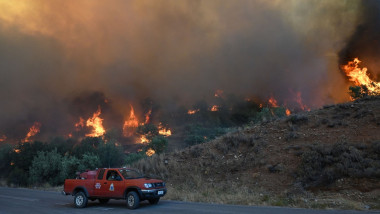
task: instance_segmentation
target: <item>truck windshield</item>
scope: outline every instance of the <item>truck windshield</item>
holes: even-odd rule
[[[120,169],[119,171],[125,179],[130,179],[141,178],[143,177],[138,171],[130,169]]]

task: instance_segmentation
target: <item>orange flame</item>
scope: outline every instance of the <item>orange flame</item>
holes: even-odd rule
[[[20,149],[14,149],[15,154],[16,153],[20,153],[21,152]]]
[[[380,93],[380,82],[376,82],[371,80],[369,76],[367,74],[367,68],[365,67],[361,69],[357,66],[362,62],[357,58],[356,58],[352,61],[348,62],[348,64],[343,66],[342,67],[346,74],[350,79],[349,80],[355,83],[355,85],[359,86],[363,85],[367,87],[368,91],[372,93]]]
[[[92,127],[93,129],[91,133],[87,134],[86,135],[86,136],[91,137],[97,137],[101,136],[105,134],[105,130],[102,124],[103,120],[103,119],[98,116],[102,113],[101,112],[100,106],[99,106],[97,111],[93,114],[93,117],[88,119],[86,122],[86,126],[88,127]]]
[[[268,103],[269,103],[271,107],[279,107],[277,103],[277,100],[275,98],[271,97],[270,97],[268,101]]]
[[[137,117],[135,115],[134,110],[132,105],[130,105],[131,109],[130,112],[129,119],[128,119],[124,122],[123,129],[123,134],[125,137],[129,137],[132,136],[135,130],[138,126],[139,125]]]
[[[153,156],[151,155],[155,154],[155,150],[154,150],[150,148],[146,151],[146,155],[149,156]]]
[[[188,110],[187,114],[191,115],[196,113],[197,112],[201,111],[198,109],[194,109],[196,110]]]
[[[211,111],[213,111],[214,112],[219,110],[219,106],[215,105],[213,105],[211,109]]]
[[[149,141],[145,135],[141,135],[140,140],[139,144],[140,143],[143,144],[149,142]]]
[[[310,108],[306,107],[308,106],[304,104],[303,103],[301,95],[301,92],[296,92],[296,96],[295,100],[299,105],[302,110],[305,111],[305,110],[310,111]]]
[[[150,121],[150,116],[152,112],[151,108],[145,115],[145,123],[143,124],[148,124]]]
[[[170,129],[168,128],[163,127],[161,123],[158,125],[159,133],[160,135],[167,136],[171,136],[172,134]]]
[[[222,97],[223,95],[223,90],[218,89],[218,90],[215,91],[214,96],[217,97]]]
[[[4,142],[7,138],[5,135],[1,135],[3,136],[0,136],[0,142]]]
[[[288,109],[286,109],[286,112],[285,112],[288,117],[291,113],[292,112]]]
[[[78,131],[85,126],[85,121],[81,116],[79,122],[75,124],[76,130]]]
[[[40,131],[41,125],[42,124],[38,122],[34,122],[33,126],[29,129],[29,131],[26,136],[22,141],[22,142],[26,143],[24,142],[29,142],[31,137],[32,137],[39,133]]]

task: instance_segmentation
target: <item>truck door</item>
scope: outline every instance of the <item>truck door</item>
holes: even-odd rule
[[[107,184],[106,180],[104,179],[105,169],[100,169],[100,170],[95,180],[94,189],[94,195],[97,196],[103,197],[107,197],[107,188],[106,184]]]
[[[114,169],[109,169],[107,172],[104,183],[106,188],[107,196],[113,198],[122,198],[124,193],[125,188],[124,181],[118,170]]]

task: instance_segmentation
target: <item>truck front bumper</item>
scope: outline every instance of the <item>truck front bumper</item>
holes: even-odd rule
[[[158,198],[163,196],[167,193],[167,189],[166,188],[163,188],[159,189],[146,189],[140,190],[140,196],[144,199]]]

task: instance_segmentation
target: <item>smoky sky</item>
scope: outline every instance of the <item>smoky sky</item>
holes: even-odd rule
[[[356,29],[364,12],[363,1],[355,0],[346,1],[334,0],[278,0],[274,1],[254,0],[221,1],[215,0],[129,0],[94,1],[90,0],[68,1],[18,0],[12,1],[0,0],[0,84],[1,90],[0,133],[7,133],[11,130],[25,130],[35,121],[41,121],[43,127],[53,133],[62,133],[66,127],[73,126],[72,122],[78,119],[78,115],[86,110],[86,102],[89,111],[94,111],[100,101],[86,101],[92,92],[109,100],[109,104],[102,104],[105,112],[113,110],[112,118],[126,117],[130,103],[137,103],[148,97],[160,101],[161,106],[168,109],[173,103],[189,106],[198,100],[211,98],[217,89],[244,97],[257,97],[266,100],[270,95],[291,105],[297,92],[301,92],[303,101],[310,107],[347,100],[347,82],[339,71],[338,52],[344,48]]]
[[[368,68],[372,76],[379,80],[380,74],[380,65],[379,61],[380,55],[380,2],[375,0],[369,0],[365,2],[365,4],[361,5],[363,13],[362,13],[355,31],[348,41],[346,46],[339,52],[340,60],[341,64],[345,64],[350,61],[354,58],[358,57],[362,61],[362,65]]]

